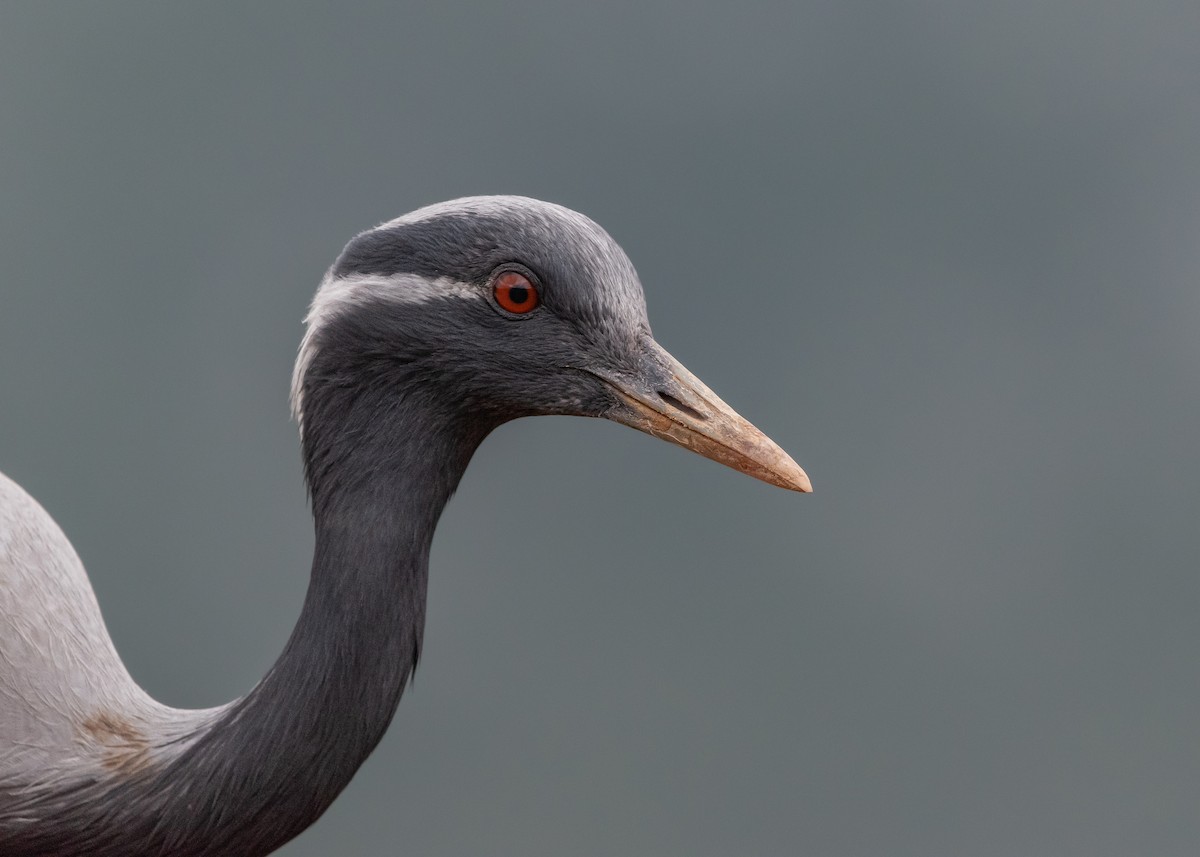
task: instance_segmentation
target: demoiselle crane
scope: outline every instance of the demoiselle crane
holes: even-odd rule
[[[338,795],[382,737],[419,655],[423,632],[429,550],[436,523],[479,443],[497,425],[526,415],[567,414],[608,418],[677,444],[772,484],[803,492],[812,490],[806,474],[782,450],[723,402],[652,339],[639,278],[623,250],[594,222],[564,207],[519,197],[474,197],[433,205],[361,233],[346,246],[315,293],[294,372],[292,391],[315,527],[314,559],[302,613],[283,652],[264,678],[245,696],[219,708],[181,711],[155,702],[132,680],[113,647],[81,561],[51,517],[15,483],[0,475],[0,853],[6,857],[263,855],[277,848],[313,823]]]

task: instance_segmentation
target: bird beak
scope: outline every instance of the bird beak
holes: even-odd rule
[[[774,442],[736,412],[659,345],[650,340],[642,370],[635,374],[596,373],[617,393],[620,403],[608,418],[683,447],[773,485],[805,493],[812,492],[811,482],[802,468]]]

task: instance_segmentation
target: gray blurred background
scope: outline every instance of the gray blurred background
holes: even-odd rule
[[[606,226],[639,266],[658,339],[809,469],[816,494],[789,495],[615,425],[575,419],[520,420],[495,433],[473,462],[435,540],[425,657],[386,740],[328,814],[283,855],[1195,855],[1200,849],[1200,455],[1200,5],[1186,2],[514,3],[407,9],[398,4],[4,3],[0,20],[0,466],[49,507],[84,557],[117,646],[139,682],[173,706],[212,706],[248,691],[280,651],[303,600],[312,541],[286,388],[306,306],[323,271],[352,233],[428,202],[474,193],[527,193],[578,208]]]

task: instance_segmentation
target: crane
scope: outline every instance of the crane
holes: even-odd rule
[[[789,456],[719,398],[652,339],[641,285],[629,258],[599,225],[573,210],[520,196],[467,197],[429,206],[356,235],[329,269],[312,301],[292,380],[291,403],[298,426],[316,536],[310,581],[299,619],[279,659],[248,694],[216,709],[182,710],[162,705],[135,684],[116,652],[85,571],[70,543],[49,515],[14,482],[0,474],[0,853],[7,857],[267,855],[312,824],[338,795],[383,736],[421,652],[430,545],[439,516],[483,437],[500,424],[525,415],[566,414],[607,418],[669,441],[777,486],[808,493],[809,477]]]

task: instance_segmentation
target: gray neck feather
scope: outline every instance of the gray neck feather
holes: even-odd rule
[[[311,579],[302,614],[283,653],[263,680],[163,767],[79,784],[68,792],[32,797],[24,815],[37,822],[13,827],[0,824],[0,840],[8,857],[70,854],[96,857],[266,855],[305,829],[328,807],[383,736],[419,656],[423,631],[429,550],[435,525],[476,447],[492,425],[410,385],[323,384],[319,356],[305,388],[304,452],[317,534]],[[407,390],[397,405],[396,389]]]

